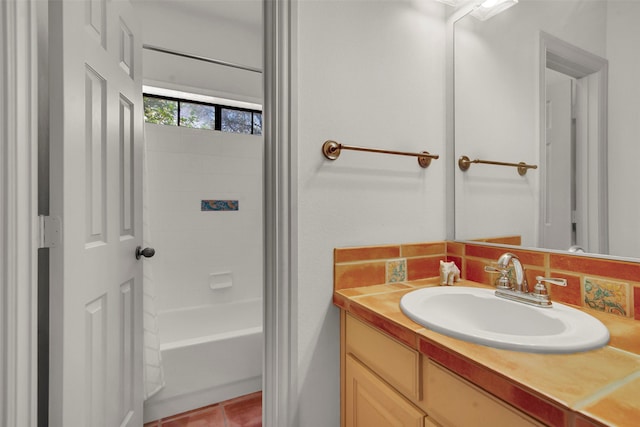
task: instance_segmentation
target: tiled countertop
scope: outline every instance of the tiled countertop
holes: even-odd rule
[[[600,319],[608,328],[612,337],[609,345],[597,350],[582,353],[557,355],[544,355],[497,349],[463,341],[431,331],[412,321],[401,312],[399,302],[403,295],[417,288],[437,285],[438,278],[338,290],[334,292],[334,304],[437,361],[482,388],[549,425],[558,426],[636,426],[640,425],[640,322],[608,314],[588,313]],[[463,279],[456,286],[485,286]]]

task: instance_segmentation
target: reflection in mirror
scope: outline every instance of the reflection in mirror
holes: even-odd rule
[[[539,228],[540,232],[540,246],[552,249],[567,249],[575,246],[591,252],[608,253],[607,188],[606,162],[607,156],[606,126],[607,120],[606,108],[608,96],[607,85],[608,61],[545,33],[541,33],[540,52],[540,115],[541,119],[540,146],[541,175]]]
[[[547,190],[542,202],[544,206],[542,210],[543,219],[540,224],[543,228],[541,246],[553,249],[566,249],[577,244],[576,230],[577,226],[577,215],[572,217],[572,213],[576,211],[576,167],[575,163],[576,153],[574,103],[577,91],[576,84],[576,79],[568,75],[554,71],[547,67],[545,77],[546,81],[545,90],[545,158],[546,168],[542,176],[543,186]],[[553,181],[557,185],[550,185]]]
[[[465,240],[513,236],[524,246],[566,250],[577,245],[587,252],[640,258],[640,197],[635,197],[631,185],[634,181],[635,160],[640,154],[640,144],[634,143],[640,133],[640,86],[636,81],[640,71],[640,55],[635,47],[640,40],[640,1],[569,0],[565,1],[521,0],[517,5],[484,22],[468,15],[456,21],[454,31],[454,79],[455,155],[507,162],[538,164],[539,168],[521,177],[510,168],[483,165],[455,173],[455,238]]]

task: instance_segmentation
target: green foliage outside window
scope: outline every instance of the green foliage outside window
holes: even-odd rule
[[[151,95],[144,95],[144,104],[145,122],[157,124],[224,131],[229,132],[262,135],[262,115],[260,111],[231,108],[225,108],[221,105],[192,102],[176,99],[169,99]]]
[[[145,121],[149,123],[168,125],[177,125],[178,107],[178,102],[176,101],[152,97],[144,96],[144,105]]]
[[[215,106],[206,105],[184,102],[180,102],[180,126],[213,130],[215,129]]]

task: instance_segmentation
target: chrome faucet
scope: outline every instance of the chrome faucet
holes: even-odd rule
[[[540,307],[551,307],[551,303],[546,286],[543,282],[551,283],[560,286],[567,286],[566,279],[547,278],[540,276],[536,277],[537,282],[532,292],[529,292],[525,269],[517,256],[507,252],[500,256],[497,263],[497,267],[485,266],[485,271],[492,273],[499,273],[500,277],[496,281],[496,290],[495,295],[499,297]],[[516,277],[511,275],[512,269]],[[508,266],[512,265],[513,269]]]
[[[511,287],[513,291],[518,292],[525,293],[529,293],[528,287],[528,283],[526,278],[526,274],[525,270],[517,256],[511,253],[503,253],[498,260],[497,264],[499,269],[504,270],[508,270],[510,262],[513,266],[515,275],[515,279],[511,281],[512,285]]]

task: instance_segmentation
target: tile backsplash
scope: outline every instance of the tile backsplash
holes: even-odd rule
[[[439,276],[439,260],[454,261],[461,271],[461,278],[493,286],[496,275],[484,272],[484,266],[495,264],[500,255],[508,251],[518,256],[525,267],[530,288],[536,283],[536,276],[567,278],[567,287],[549,285],[549,292],[553,300],[619,316],[640,320],[640,263],[627,261],[597,258],[582,254],[572,254],[554,253],[541,250],[519,249],[513,246],[507,248],[481,242],[433,242],[346,248],[337,248],[334,252],[334,286],[335,290],[421,279]]]
[[[334,249],[334,279],[335,289],[342,289],[426,278],[439,276],[439,261],[446,258],[446,242],[434,242],[432,243],[420,243],[363,247],[343,248]]]

